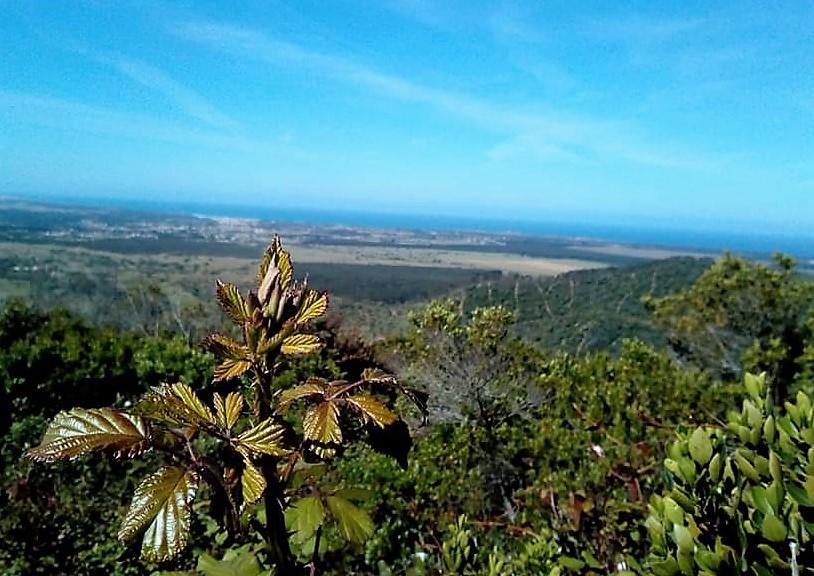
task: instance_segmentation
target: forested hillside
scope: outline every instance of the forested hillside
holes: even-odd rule
[[[482,282],[455,301],[456,289],[412,312],[395,335],[368,344],[326,320],[327,296],[295,281],[301,274],[277,242],[266,252],[249,292],[221,282],[212,297],[223,309],[210,326],[221,330],[198,345],[167,324],[154,331],[101,327],[70,313],[29,303],[8,303],[0,316],[0,398],[8,408],[0,421],[0,574],[115,575],[478,575],[501,576],[624,574],[813,574],[814,488],[814,289],[785,258],[768,267],[728,256],[715,263],[680,258],[633,268],[575,273],[543,281],[517,280]]]
[[[673,293],[690,286],[713,261],[707,259],[680,257],[623,267],[573,272],[550,278],[529,278],[519,277],[483,282],[465,292],[463,298],[468,309],[486,305],[502,305],[513,311],[517,319],[514,329],[516,334],[549,350],[560,350],[578,353],[601,350],[619,350],[625,338],[635,337],[656,346],[663,346],[667,343],[664,334],[644,307],[642,299],[648,296],[658,297]]]

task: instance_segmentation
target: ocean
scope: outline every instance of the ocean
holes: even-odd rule
[[[814,258],[814,235],[770,233],[743,229],[722,224],[717,226],[683,225],[671,222],[619,221],[613,218],[603,221],[582,221],[575,219],[516,220],[341,210],[324,210],[256,205],[179,201],[140,200],[116,198],[92,198],[51,197],[48,201],[92,206],[176,214],[246,218],[273,221],[439,231],[462,230],[579,238],[657,247],[711,251],[731,251],[744,254],[763,256],[778,252],[794,255],[810,264]]]

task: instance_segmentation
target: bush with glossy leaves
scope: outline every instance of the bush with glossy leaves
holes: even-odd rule
[[[745,376],[746,397],[740,412],[732,413],[725,427],[700,427],[682,432],[671,448],[664,463],[672,481],[672,488],[651,500],[649,517],[646,523],[653,546],[646,565],[657,576],[747,574],[760,576],[814,574],[814,408],[809,397],[802,392],[778,410],[773,407],[765,376]]]

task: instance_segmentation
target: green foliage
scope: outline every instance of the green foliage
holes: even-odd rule
[[[745,379],[746,397],[741,411],[732,413],[725,428],[705,427],[682,431],[664,463],[672,482],[671,490],[652,498],[647,526],[652,544],[648,565],[656,576],[715,574],[814,574],[812,539],[814,532],[814,410],[808,396],[800,391],[794,402],[787,402],[782,410],[774,410],[766,386],[766,375],[756,376],[747,373]]]
[[[248,546],[242,546],[242,547],[228,551],[222,560],[217,560],[208,554],[204,553],[200,557],[197,564],[197,572],[203,574],[203,576],[272,576],[274,572],[262,570],[255,554],[248,550]],[[168,573],[161,576],[170,576]]]
[[[663,260],[615,268],[578,271],[547,278],[509,277],[494,281],[482,282],[466,291],[463,296],[466,312],[479,307],[500,305],[514,313],[517,321],[511,328],[512,333],[549,351],[565,351],[578,354],[608,350],[617,353],[625,339],[637,338],[657,347],[663,346],[666,342],[663,329],[658,326],[641,302],[643,296],[662,297],[688,287],[711,263],[709,259],[671,258]]]
[[[622,562],[630,566],[643,551],[645,538],[640,523],[646,512],[646,495],[660,488],[662,479],[653,467],[671,436],[673,427],[686,421],[688,417],[722,413],[727,390],[703,374],[684,369],[665,354],[636,341],[627,341],[617,359],[605,354],[596,354],[580,359],[563,354],[549,362],[540,384],[554,395],[541,411],[528,447],[531,466],[528,485],[517,493],[519,519],[554,532],[563,555],[578,558],[586,554],[608,568]]]
[[[775,388],[775,401],[785,398],[786,388],[795,383],[798,373],[811,369],[809,364],[814,346],[814,334],[812,330],[814,315],[814,283],[795,274],[795,261],[788,256],[776,255],[773,267],[746,261],[731,255],[726,255],[705,272],[692,286],[674,295],[647,301],[657,319],[669,332],[671,344],[683,356],[723,376],[740,376],[742,370],[765,371],[779,384]]]
[[[715,573],[791,573],[794,553],[801,575],[814,561],[811,557],[811,405],[803,394],[780,410],[773,408],[760,379],[748,378],[745,406],[724,425],[696,427],[696,422],[720,422],[741,391],[642,342],[617,338],[624,331],[658,335],[634,295],[663,292],[688,281],[704,263],[680,260],[664,264],[536,281],[494,282],[491,305],[484,286],[468,294],[464,303],[443,299],[414,314],[405,334],[370,347],[338,334],[319,318],[327,309],[326,295],[294,281],[287,255],[276,241],[267,253],[251,292],[220,282],[216,291],[230,326],[205,340],[209,353],[191,348],[183,338],[126,333],[92,327],[60,311],[42,313],[15,303],[0,315],[0,393],[8,406],[0,439],[0,572],[11,575],[64,574],[258,576],[302,574],[523,576],[622,573]],[[742,349],[746,365],[778,366],[790,358],[784,334],[752,340]],[[798,311],[805,285],[792,275],[766,287],[785,303],[766,301],[771,314],[784,307]],[[809,389],[814,349],[807,340],[794,363],[796,388]],[[402,382],[430,392],[430,418],[402,420],[411,399],[423,405],[427,398]],[[746,307],[757,284],[733,282],[722,287],[742,294],[724,303]],[[518,338],[535,332],[552,348],[569,348],[581,354],[547,353]],[[620,333],[603,321],[588,330],[582,322],[607,313],[619,321]],[[38,467],[18,458],[42,437],[29,454],[36,460],[72,459]],[[160,572],[153,560],[172,556],[174,572]],[[113,525],[120,519],[126,544],[118,543]],[[805,340],[814,323],[793,324]],[[104,450],[123,459],[101,459]]]
[[[211,356],[189,347],[182,339],[135,335],[91,326],[62,311],[41,312],[19,303],[10,303],[0,314],[0,393],[8,409],[0,413],[0,510],[0,573],[12,575],[101,573],[115,575],[148,573],[148,568],[116,560],[126,551],[110,528],[125,512],[136,481],[130,474],[140,474],[145,464],[107,460],[96,457],[42,467],[19,461],[23,451],[37,442],[47,424],[44,415],[71,408],[78,400],[93,406],[113,404],[121,408],[133,403],[146,388],[181,378],[197,387],[203,387],[209,379]]]
[[[339,464],[342,475],[352,485],[362,486],[375,495],[368,505],[377,528],[366,549],[366,565],[381,563],[395,574],[423,565],[429,575],[443,569],[438,543],[448,538],[448,529],[462,513],[469,518],[465,528],[478,543],[468,568],[485,574],[492,561],[501,564],[502,574],[593,573],[615,570],[621,563],[633,570],[646,550],[646,531],[642,523],[647,513],[647,495],[662,490],[664,478],[657,466],[677,427],[692,413],[701,418],[721,416],[733,391],[703,374],[687,370],[665,354],[634,340],[625,344],[618,359],[606,353],[578,357],[562,354],[548,360],[539,355],[532,365],[538,367],[533,389],[545,401],[522,417],[487,428],[474,419],[439,424],[416,439],[408,468],[404,471],[365,450],[348,452]],[[426,557],[423,564],[415,559],[416,552]],[[351,564],[358,573],[367,574],[359,565]],[[440,312],[434,318],[454,317]]]
[[[189,540],[192,510],[200,479],[209,487],[210,514],[223,525],[230,539],[248,539],[253,503],[264,495],[265,528],[258,530],[270,548],[270,561],[284,574],[298,571],[288,537],[283,504],[306,490],[323,500],[342,537],[358,545],[371,535],[373,527],[367,515],[339,493],[310,480],[289,487],[292,476],[310,458],[329,462],[348,440],[368,428],[388,429],[394,426],[398,417],[371,393],[380,391],[391,396],[401,388],[396,379],[379,370],[366,370],[354,381],[311,378],[302,385],[275,387],[272,379],[286,357],[308,354],[321,349],[322,339],[308,329],[328,308],[328,295],[294,281],[290,256],[275,237],[257,271],[256,288],[244,298],[234,285],[218,282],[217,294],[220,305],[242,334],[240,341],[215,333],[204,339],[204,346],[221,359],[214,370],[214,381],[228,394],[214,393],[211,408],[190,386],[182,382],[154,387],[130,410],[76,409],[60,413],[47,429],[39,446],[26,452],[29,459],[39,461],[67,460],[92,451],[109,450],[129,458],[151,448],[172,462],[146,477],[138,486],[118,535],[123,542],[142,536],[141,553],[146,560],[167,561],[178,555]],[[317,562],[322,517],[316,530],[312,567]]]
[[[502,306],[480,307],[465,315],[461,303],[447,299],[432,302],[422,310],[409,315],[412,328],[404,337],[394,339],[382,346],[386,361],[404,380],[413,382],[427,394],[431,400],[430,415],[432,422],[460,419],[469,419],[486,428],[491,428],[510,418],[521,417],[537,399],[529,395],[543,358],[539,351],[508,334],[515,320],[514,314]]]

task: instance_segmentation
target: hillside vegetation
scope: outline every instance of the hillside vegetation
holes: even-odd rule
[[[689,287],[713,261],[706,259],[677,257],[633,266],[573,272],[550,278],[539,279],[519,277],[483,282],[465,291],[462,297],[468,310],[485,305],[501,305],[515,312],[517,321],[513,329],[516,334],[549,350],[560,350],[578,353],[601,350],[619,351],[624,338],[636,337],[655,346],[664,346],[667,342],[664,332],[645,308],[642,299],[646,297],[661,297]]]
[[[780,258],[769,267],[728,256],[714,263],[681,258],[632,268],[575,273],[547,280],[496,279],[415,308],[394,335],[367,344],[326,318],[325,294],[297,282],[279,243],[267,252],[249,290],[218,283],[217,299],[226,314],[206,316],[221,332],[206,339],[203,349],[161,318],[152,330],[105,327],[37,302],[7,304],[0,315],[0,397],[9,408],[0,421],[0,573],[12,575],[364,575],[652,575],[813,574],[814,476],[814,285],[796,275],[792,260]],[[707,355],[709,334],[731,345]]]

